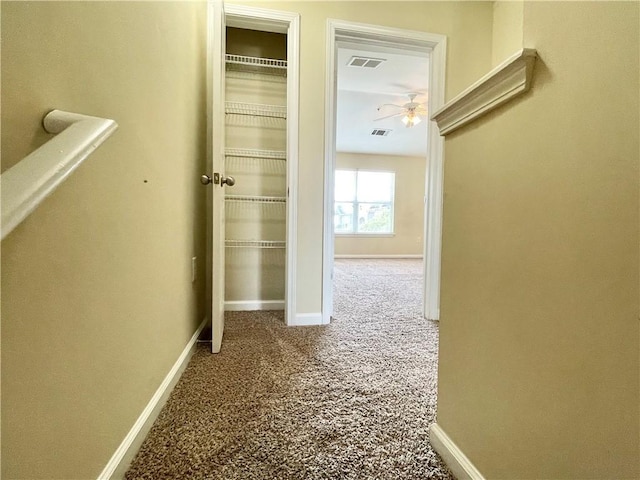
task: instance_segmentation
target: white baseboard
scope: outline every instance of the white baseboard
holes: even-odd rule
[[[285,300],[255,300],[253,301],[225,301],[224,306],[224,311],[243,311],[266,310],[284,310],[285,306]]]
[[[335,254],[334,257],[336,259],[422,259],[424,255],[420,254],[398,254],[390,255],[392,254],[382,255],[353,254]]]
[[[324,324],[322,315],[319,311],[318,313],[301,313],[296,314],[294,318],[290,319],[287,326],[307,326],[320,325]]]
[[[437,423],[430,426],[430,442],[435,451],[437,452],[458,480],[486,480],[479,471],[459,448]]]
[[[128,433],[102,471],[98,476],[98,480],[109,480],[113,478],[123,478],[125,472],[168,398],[171,391],[189,362],[198,338],[209,319],[205,318],[201,323],[168,373]]]

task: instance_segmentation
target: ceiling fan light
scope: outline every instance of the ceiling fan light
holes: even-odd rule
[[[420,117],[417,115],[413,114],[409,114],[402,118],[402,120],[403,124],[408,128],[410,128],[420,123],[421,121]]]

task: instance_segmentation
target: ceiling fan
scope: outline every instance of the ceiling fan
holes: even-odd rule
[[[418,93],[409,93],[408,96],[410,101],[404,105],[390,104],[386,104],[380,105],[377,109],[378,112],[384,107],[393,107],[401,109],[399,112],[375,119],[376,121],[399,116],[403,116],[402,121],[408,129],[421,122],[420,115],[426,115],[427,111],[422,103],[415,102],[415,98],[417,97]]]

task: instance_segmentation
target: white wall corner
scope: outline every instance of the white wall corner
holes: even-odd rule
[[[430,426],[430,442],[435,451],[437,452],[458,480],[485,480],[485,478],[460,449],[436,422]]]
[[[316,313],[297,313],[294,318],[290,319],[287,324],[289,326],[303,326],[324,325],[322,312],[318,312]]]
[[[177,382],[188,363],[193,353],[200,334],[210,320],[205,317],[194,333],[178,358],[134,424],[97,478],[99,480],[122,479],[128,467],[167,400],[171,391]]]

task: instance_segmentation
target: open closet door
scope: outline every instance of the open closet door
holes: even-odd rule
[[[212,230],[211,234],[212,242],[212,274],[211,278],[212,294],[212,309],[211,313],[212,329],[212,353],[220,352],[224,328],[225,266],[225,185],[228,181],[225,177],[225,159],[224,155],[225,147],[224,121],[225,117],[225,89],[224,85],[225,65],[225,34],[226,30],[223,0],[209,2],[209,23],[208,27],[209,43],[208,60],[211,64],[211,69],[209,105],[211,109],[210,121],[209,140],[211,147],[212,176],[209,180],[212,191]],[[228,185],[233,185],[231,180]]]

